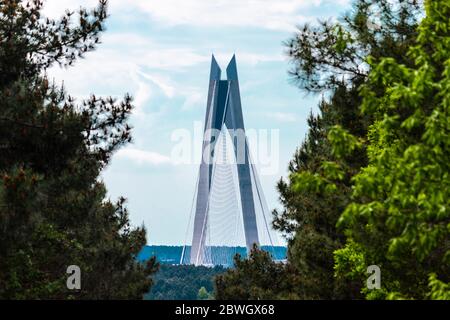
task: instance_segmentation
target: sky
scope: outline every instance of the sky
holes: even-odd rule
[[[294,85],[287,72],[291,65],[285,54],[283,43],[294,35],[296,26],[305,23],[314,23],[319,19],[334,19],[349,9],[349,0],[110,0],[109,11],[110,16],[106,24],[106,30],[97,49],[68,69],[53,67],[48,75],[58,83],[63,82],[69,94],[81,101],[93,93],[99,96],[123,97],[126,92],[134,97],[135,108],[129,122],[133,127],[133,143],[119,150],[101,176],[107,187],[109,196],[114,202],[119,196],[127,197],[131,223],[136,226],[146,225],[148,244],[177,245],[184,244],[196,181],[200,156],[198,150],[202,137],[195,134],[205,117],[211,55],[214,54],[223,71],[234,53],[237,63],[244,120],[247,132],[256,132],[259,140],[267,132],[267,141],[276,142],[276,147],[270,150],[270,166],[256,155],[256,163],[269,209],[280,208],[276,184],[281,177],[287,177],[287,164],[307,133],[307,118],[311,111],[316,112],[320,96],[307,95]],[[93,7],[97,0],[47,0],[44,11],[45,16],[60,17],[66,9],[76,9],[81,6]],[[190,135],[191,149],[190,161],[178,162],[173,156],[180,133]],[[258,139],[254,144],[250,143],[252,154],[259,148]]]

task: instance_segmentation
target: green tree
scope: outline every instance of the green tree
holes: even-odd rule
[[[238,253],[235,257],[235,268],[227,270],[226,272],[217,276],[215,283],[215,298],[218,300],[229,300],[233,299],[246,300],[277,299],[298,299],[294,289],[299,284],[295,276],[289,266],[286,267],[282,264],[273,261],[272,258],[268,252],[260,250],[255,246],[252,250],[248,259],[242,259]]]
[[[346,247],[335,252],[336,272],[339,277],[359,279],[361,288],[367,298],[450,299],[450,215],[448,211],[450,195],[449,163],[450,153],[450,22],[450,3],[446,1],[425,1],[426,14],[419,27],[417,41],[405,54],[414,64],[410,67],[394,57],[377,59],[373,57],[369,60],[372,66],[368,81],[361,89],[363,113],[375,115],[367,135],[369,164],[355,177],[351,203],[347,207],[339,220],[339,225],[343,227],[347,236]],[[369,290],[365,288],[366,268],[373,263],[381,268],[381,290]],[[334,128],[334,150],[345,150],[349,148],[349,141],[356,139],[340,128]],[[347,134],[349,139],[340,139]]]
[[[290,74],[302,90],[312,93],[326,93],[319,106],[320,114],[310,116],[308,120],[309,130],[305,140],[295,153],[293,159],[289,164],[289,178],[280,180],[277,186],[283,209],[274,211],[274,227],[284,233],[288,241],[288,262],[285,268],[295,286],[290,289],[292,295],[302,299],[344,299],[361,297],[359,283],[350,278],[335,277],[333,252],[345,245],[345,234],[335,227],[338,219],[351,200],[352,177],[368,163],[365,148],[356,148],[361,144],[358,139],[365,137],[373,115],[360,113],[361,98],[359,94],[360,88],[367,80],[371,67],[367,62],[367,57],[394,57],[407,65],[412,65],[414,61],[403,53],[415,42],[417,22],[422,7],[415,1],[378,1],[361,0],[353,2],[353,10],[344,15],[339,21],[323,21],[314,26],[308,25],[301,26],[296,35],[286,43],[287,52],[293,64]],[[328,138],[331,130],[336,124],[350,132],[342,137],[351,139],[354,147],[341,157],[339,164],[335,162],[337,157]],[[235,276],[245,278],[241,264],[236,266]],[[223,287],[238,286],[239,280],[232,283],[224,283]],[[237,298],[247,297],[236,290]],[[244,292],[251,285],[247,284],[241,288]],[[255,268],[254,273],[262,268]]]
[[[152,300],[194,300],[199,299],[199,292],[201,288],[205,289],[208,295],[208,299],[213,299],[214,283],[214,277],[219,274],[225,272],[224,268],[220,266],[216,266],[213,268],[203,266],[185,265],[177,265],[161,264],[159,271],[153,276],[154,285],[152,285],[150,292],[145,295],[145,299]]]
[[[197,300],[206,300],[210,299],[210,296],[208,292],[205,287],[201,287],[198,291]]]
[[[69,67],[97,45],[107,17],[107,2],[101,0],[96,8],[90,11],[82,8],[77,12],[67,12],[58,20],[45,19],[41,14],[43,1],[35,0],[25,1],[10,0],[0,2],[0,238],[0,299],[71,299],[141,298],[151,285],[150,275],[156,270],[154,258],[144,266],[136,262],[135,257],[146,241],[144,228],[131,228],[123,198],[114,203],[107,199],[105,187],[99,178],[100,171],[109,163],[112,153],[131,139],[127,121],[132,108],[130,95],[119,102],[112,98],[100,98],[93,95],[88,99],[78,102],[67,94],[63,88],[49,82],[45,75],[47,69],[54,65]],[[78,293],[66,289],[66,267],[77,264],[81,269],[82,288]]]

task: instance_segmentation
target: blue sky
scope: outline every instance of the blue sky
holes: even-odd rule
[[[121,97],[128,92],[135,98],[135,109],[131,118],[134,142],[117,153],[112,162],[102,175],[112,200],[121,195],[127,198],[131,221],[135,225],[146,224],[149,244],[183,244],[198,170],[198,164],[177,164],[172,161],[171,152],[175,144],[171,137],[174,131],[181,129],[193,130],[195,122],[204,121],[211,54],[215,55],[223,71],[234,53],[236,54],[245,124],[248,129],[278,129],[280,138],[278,167],[269,174],[260,175],[261,183],[270,209],[280,207],[275,186],[281,176],[286,176],[288,162],[307,132],[306,119],[311,110],[315,111],[320,96],[306,96],[292,84],[287,73],[289,66],[282,43],[293,35],[296,25],[321,19],[334,18],[349,8],[349,0],[175,0],[110,0],[110,16],[100,47],[70,69],[53,68],[48,74],[58,82],[63,81],[69,93],[80,100],[93,92],[97,95]],[[80,6],[94,6],[96,0],[47,0],[45,14],[56,18],[67,8],[75,9]]]

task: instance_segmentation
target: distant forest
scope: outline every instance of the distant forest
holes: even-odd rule
[[[192,300],[213,299],[214,285],[214,280],[216,275],[221,274],[226,270],[222,267],[218,266],[211,268],[202,266],[184,265],[177,265],[161,264],[159,271],[152,277],[154,283],[149,293],[144,296],[144,300]]]
[[[153,257],[160,263],[159,271],[152,277],[153,283],[150,292],[145,295],[143,299],[150,300],[193,300],[214,299],[214,284],[216,276],[225,272],[227,268],[233,266],[233,258],[237,252],[243,258],[247,256],[246,247],[227,247],[230,252],[230,262],[228,266],[219,266],[211,267],[188,265],[179,265],[184,246],[145,246],[138,255],[137,259],[142,262],[147,261]],[[282,260],[286,258],[286,247],[270,247],[262,246],[262,249],[268,252],[278,260]],[[190,248],[186,246],[185,255],[189,256]],[[218,247],[213,247],[213,253],[219,251]],[[223,246],[220,249],[223,253]]]

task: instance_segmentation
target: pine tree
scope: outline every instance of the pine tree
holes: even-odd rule
[[[310,128],[304,143],[297,151],[289,166],[290,177],[287,182],[281,180],[278,184],[281,201],[285,208],[282,212],[274,211],[274,226],[287,234],[289,249],[289,262],[295,269],[300,279],[299,296],[304,299],[340,299],[360,297],[359,288],[353,281],[334,277],[334,265],[333,252],[344,245],[345,239],[344,234],[335,227],[340,215],[350,200],[352,177],[368,162],[364,150],[350,150],[342,159],[342,168],[337,168],[333,162],[335,158],[328,137],[330,129],[337,125],[344,128],[357,137],[364,137],[371,118],[371,114],[361,115],[359,109],[361,102],[358,89],[365,83],[370,68],[365,65],[367,56],[381,57],[385,56],[398,58],[408,65],[412,63],[402,52],[415,41],[417,23],[420,7],[415,1],[369,1],[355,1],[352,11],[344,15],[341,23],[328,21],[322,22],[317,27],[303,26],[292,40],[287,43],[288,53],[294,64],[294,68],[290,72],[301,88],[309,92],[318,92],[331,91],[331,98],[321,100],[319,116],[311,116],[308,123]],[[333,188],[322,188],[321,180],[330,180],[334,182]],[[379,21],[371,21],[372,17],[379,16]]]
[[[66,11],[62,18],[55,21],[41,16],[43,1],[35,0],[26,1],[10,0],[0,2],[0,239],[0,298],[13,299],[56,299],[79,298],[84,299],[141,298],[151,285],[150,275],[155,271],[156,265],[153,259],[145,266],[136,262],[135,257],[145,242],[145,228],[131,228],[123,198],[114,203],[106,199],[106,188],[99,179],[100,171],[108,164],[113,152],[132,139],[127,121],[132,109],[132,99],[127,94],[122,101],[94,96],[84,101],[77,101],[68,95],[63,88],[49,82],[45,72],[52,66],[70,67],[81,57],[96,48],[107,17],[107,2],[101,0],[96,8],[90,11],[82,8],[77,12]],[[77,293],[66,288],[66,267],[77,264],[81,270],[82,288]]]
[[[418,29],[417,42],[404,54],[415,63],[407,66],[397,57],[371,58],[371,71],[368,82],[361,89],[363,113],[375,115],[366,138],[369,163],[355,176],[352,199],[339,220],[339,225],[344,228],[347,236],[346,246],[336,252],[336,272],[341,277],[358,279],[360,288],[369,299],[450,299],[450,216],[448,211],[450,195],[449,163],[450,153],[450,3],[446,1],[425,1],[426,14]],[[376,291],[366,287],[367,269],[368,265],[377,265],[381,272],[381,289]],[[334,139],[332,148],[345,150],[356,138],[339,128],[334,128],[336,138],[347,134],[347,139]]]
[[[226,272],[216,277],[215,286],[215,298],[218,300],[230,300],[237,299],[241,300],[284,299],[298,299],[295,289],[300,283],[290,267],[273,261],[271,255],[267,252],[259,249],[255,246],[252,250],[248,259],[242,259],[239,254],[234,257],[235,268],[227,270]]]
[[[360,88],[367,80],[370,67],[367,63],[367,57],[394,57],[406,65],[412,65],[414,61],[403,53],[415,42],[417,22],[421,12],[421,4],[416,1],[359,0],[354,2],[352,10],[343,16],[340,22],[328,20],[313,26],[307,24],[299,28],[296,36],[286,43],[287,53],[293,64],[290,74],[301,89],[308,93],[323,93],[324,97],[319,105],[320,115],[310,115],[308,134],[289,165],[289,179],[279,181],[278,188],[283,210],[274,212],[274,227],[284,233],[288,241],[288,263],[285,267],[295,283],[300,284],[293,287],[291,294],[303,299],[341,299],[361,297],[359,283],[347,278],[335,278],[333,252],[345,244],[345,234],[335,226],[339,217],[351,200],[352,179],[368,161],[364,148],[353,148],[343,156],[339,167],[335,164],[336,156],[332,151],[332,144],[329,138],[330,130],[337,125],[347,130],[354,139],[365,137],[372,115],[360,113],[361,98],[359,94]],[[236,265],[236,276],[244,277],[240,265]]]
[[[210,296],[208,292],[205,287],[201,287],[198,291],[197,300],[206,300],[210,299]]]

